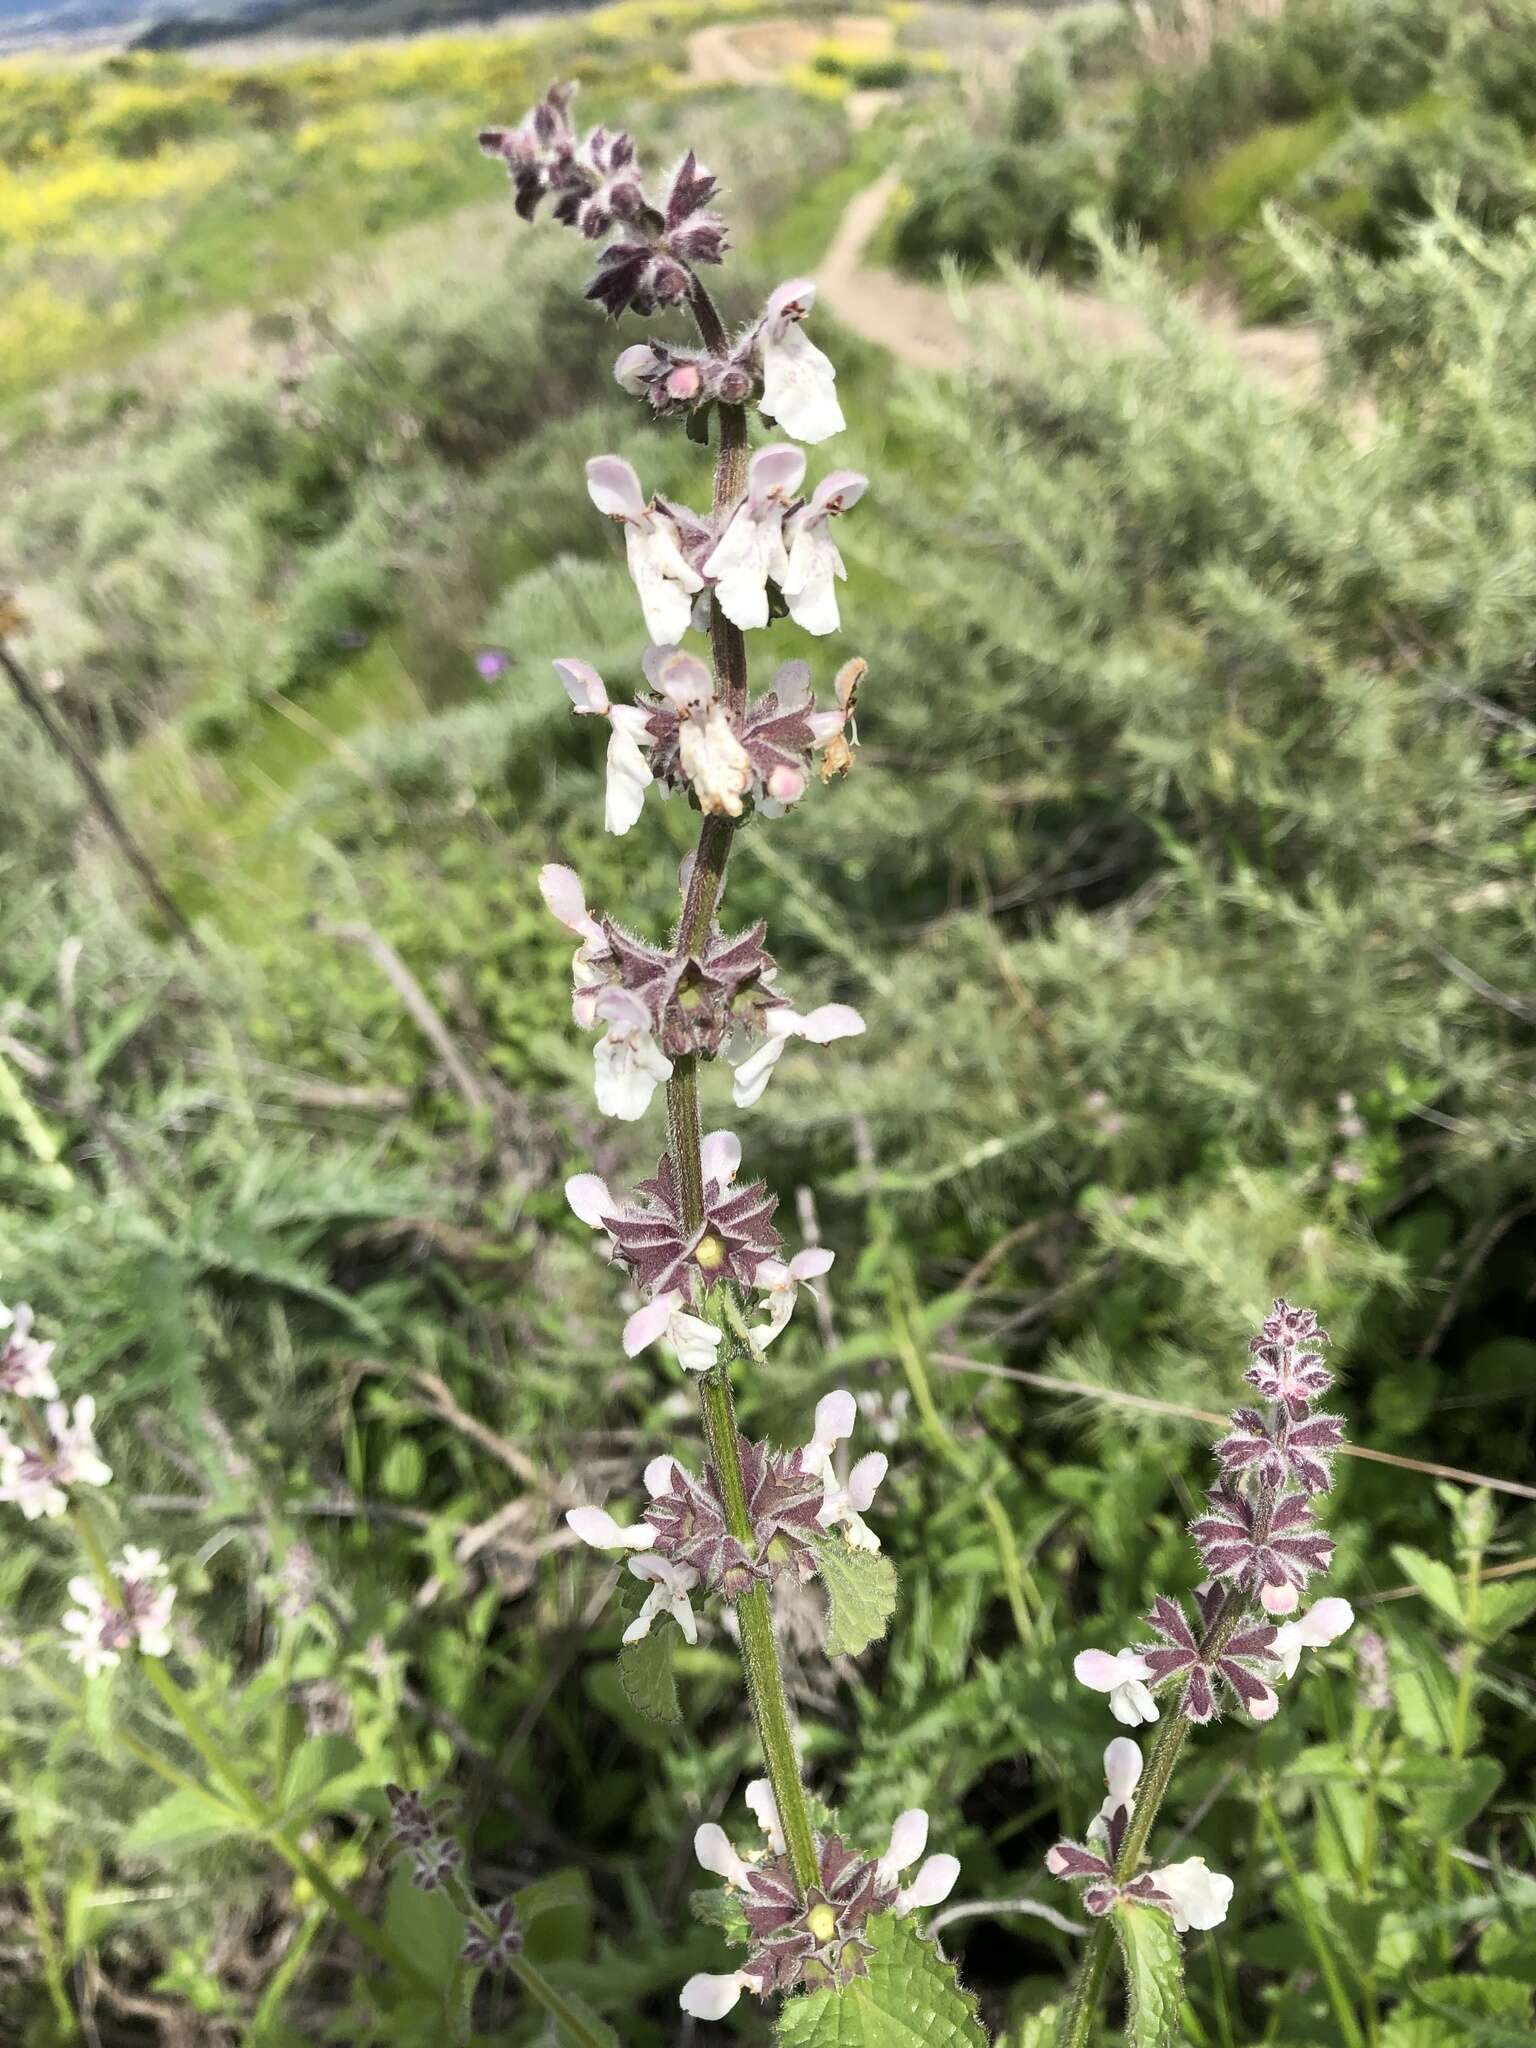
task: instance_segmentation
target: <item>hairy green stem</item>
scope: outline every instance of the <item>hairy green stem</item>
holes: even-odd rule
[[[815,1883],[819,1872],[815,1841],[795,1748],[767,1586],[758,1583],[735,1606],[748,1695],[794,1878],[804,1893]],[[742,1470],[729,1367],[742,1345],[736,1333],[742,1321],[734,1303],[718,1311],[734,1335],[722,1344],[720,1362],[700,1380],[702,1429],[731,1534],[751,1551],[756,1543]],[[705,1219],[697,1059],[676,1059],[667,1090],[668,1140],[686,1230],[694,1233]],[[690,951],[703,944],[719,906],[736,820],[717,813],[705,816],[683,899],[676,943]],[[748,441],[746,415],[742,406],[718,406],[719,439],[712,500],[717,516],[737,502],[746,484]],[[711,600],[711,639],[716,693],[727,709],[738,716],[746,707],[748,680],[744,635]],[[704,344],[717,356],[728,352],[728,335],[708,292],[695,277],[690,300]]]

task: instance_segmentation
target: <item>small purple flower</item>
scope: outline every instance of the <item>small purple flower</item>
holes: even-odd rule
[[[425,1892],[442,1890],[450,1883],[463,1863],[463,1850],[457,1842],[447,1837],[428,1841],[415,1851],[410,1880],[415,1887]]]
[[[472,1921],[467,1927],[461,1951],[463,1962],[495,1972],[506,1969],[523,1950],[524,1941],[514,1901],[507,1900],[488,1910],[486,1917],[488,1924],[485,1928]]]
[[[505,673],[510,665],[510,655],[502,648],[485,648],[475,656],[475,667],[480,676],[487,681],[495,681]]]
[[[1332,1414],[1292,1423],[1281,1409],[1278,1419],[1271,1423],[1255,1409],[1234,1410],[1229,1435],[1216,1445],[1216,1455],[1229,1482],[1240,1472],[1251,1471],[1262,1485],[1273,1490],[1293,1484],[1309,1495],[1327,1492],[1332,1484],[1331,1460],[1342,1439],[1343,1419]]]

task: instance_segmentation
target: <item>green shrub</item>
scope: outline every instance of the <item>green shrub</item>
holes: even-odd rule
[[[1352,37],[1345,82],[1351,99],[1365,113],[1379,113],[1403,107],[1427,89],[1448,49],[1453,16],[1444,0],[1373,0],[1373,4],[1362,9]]]
[[[1027,145],[1057,140],[1065,129],[1071,87],[1066,64],[1059,50],[1048,43],[1028,53],[1015,69],[1006,130],[1011,141]]]
[[[1459,67],[1483,106],[1490,112],[1515,122],[1526,135],[1536,135],[1536,0],[1497,0],[1497,4],[1474,15],[1466,26],[1458,47]]]
[[[933,272],[947,255],[972,268],[988,267],[996,254],[1006,252],[1034,264],[1072,272],[1083,261],[1071,228],[1077,210],[1101,202],[1105,191],[1093,152],[1083,139],[1068,137],[1031,148],[1013,143],[986,144],[959,137],[936,147],[925,163],[922,183],[896,227],[895,247],[899,262],[919,272]]]
[[[1484,233],[1505,234],[1536,205],[1536,169],[1514,124],[1492,118],[1468,118],[1459,107],[1427,109],[1428,120],[1360,125],[1350,133],[1299,187],[1302,200],[1334,204],[1351,192],[1363,195],[1351,240],[1367,253],[1380,259],[1402,249],[1411,226],[1432,214],[1438,195],[1444,194],[1462,216]]]

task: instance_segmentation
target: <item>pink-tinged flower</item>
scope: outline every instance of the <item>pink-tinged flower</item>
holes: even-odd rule
[[[632,1526],[622,1526],[602,1507],[582,1506],[566,1511],[565,1522],[583,1543],[600,1550],[626,1550],[649,1551],[654,1548],[658,1532],[648,1523],[643,1521]]]
[[[599,1176],[590,1173],[574,1176],[565,1182],[564,1191],[568,1205],[576,1216],[594,1230],[603,1228],[603,1217],[614,1212],[617,1205],[605,1182]]]
[[[765,1043],[736,1067],[732,1087],[733,1101],[738,1108],[753,1107],[762,1096],[791,1036],[816,1044],[827,1044],[842,1038],[862,1034],[867,1026],[858,1012],[845,1004],[831,1003],[803,1015],[786,1006],[770,1010],[764,1020]]]
[[[0,1393],[24,1399],[56,1400],[59,1392],[50,1369],[55,1343],[39,1343],[32,1339],[33,1309],[24,1302],[12,1310],[0,1303],[0,1332],[6,1333],[0,1340]]]
[[[800,1287],[825,1274],[834,1263],[835,1253],[823,1248],[808,1248],[795,1255],[787,1264],[778,1260],[766,1260],[759,1265],[753,1284],[763,1297],[762,1306],[767,1310],[767,1321],[751,1329],[749,1334],[759,1349],[764,1348],[780,1334],[791,1318]]]
[[[747,489],[702,568],[712,581],[716,600],[727,617],[742,630],[767,626],[769,615],[767,584],[770,579],[783,587],[790,568],[784,541],[784,509],[798,489],[805,472],[805,455],[797,448],[773,444],[756,452],[749,466]],[[679,633],[652,635],[659,641],[680,639]]]
[[[1217,1679],[1224,1682],[1251,1717],[1260,1722],[1273,1718],[1278,1708],[1278,1696],[1256,1667],[1274,1663],[1274,1627],[1266,1624],[1240,1628],[1217,1655],[1207,1654],[1194,1634],[1180,1605],[1166,1596],[1158,1596],[1147,1619],[1162,1641],[1138,1648],[1155,1687],[1182,1677],[1184,1681],[1178,1708],[1191,1722],[1204,1723],[1220,1715]],[[1205,1603],[1208,1616],[1218,1611],[1222,1598],[1217,1590]]]
[[[1228,1480],[1247,1470],[1272,1491],[1293,1484],[1309,1495],[1327,1492],[1332,1484],[1332,1457],[1342,1441],[1343,1421],[1337,1415],[1323,1414],[1293,1422],[1282,1407],[1272,1423],[1253,1408],[1233,1411],[1229,1435],[1217,1444],[1215,1453]]]
[[[783,545],[787,551],[787,571],[778,579],[792,619],[806,631],[820,636],[837,630],[840,622],[834,582],[847,576],[843,561],[829,531],[829,520],[858,502],[867,487],[867,478],[854,471],[837,471],[824,478],[808,501],[785,521]]]
[[[158,1551],[127,1546],[111,1567],[119,1599],[111,1600],[93,1580],[81,1575],[70,1580],[68,1589],[75,1606],[62,1617],[62,1627],[74,1640],[66,1645],[66,1652],[90,1677],[120,1662],[123,1650],[134,1646],[144,1655],[163,1658],[171,1649],[170,1622],[176,1590],[165,1584],[166,1570]]]
[[[595,1096],[601,1113],[627,1122],[643,1117],[657,1088],[671,1077],[671,1063],[654,1043],[649,1010],[640,999],[621,987],[606,987],[598,994],[594,1006],[595,1016],[607,1025],[605,1036],[594,1046]]]
[[[480,651],[475,658],[475,666],[480,676],[487,681],[497,680],[505,673],[510,665],[510,658],[504,649],[488,648]]]
[[[1209,1870],[1203,1858],[1194,1857],[1150,1872],[1151,1882],[1169,1910],[1177,1932],[1213,1929],[1225,1920],[1235,1889],[1233,1881],[1225,1875]]]
[[[627,834],[642,812],[645,792],[654,777],[642,746],[651,743],[646,713],[635,707],[612,704],[600,674],[586,662],[563,658],[553,663],[578,716],[596,716],[608,719],[611,731],[606,756],[605,829],[618,837]]]
[[[1295,1675],[1303,1650],[1327,1647],[1343,1635],[1354,1622],[1353,1609],[1345,1599],[1328,1597],[1315,1603],[1309,1610],[1282,1624],[1276,1629],[1271,1647],[1272,1653],[1279,1659],[1283,1675],[1288,1679]]]
[[[621,458],[606,455],[586,463],[589,495],[599,511],[624,525],[628,563],[651,640],[666,646],[680,641],[691,621],[693,596],[704,588],[704,579],[683,554],[676,521],[654,501],[646,501],[633,466]]]
[[[735,723],[719,700],[694,697],[685,706],[678,701],[677,742],[680,767],[706,815],[723,814],[734,818],[742,816],[743,802],[753,783],[753,761],[737,734]]]
[[[734,2009],[744,1991],[755,1991],[754,1980],[742,1970],[730,1975],[697,1973],[686,1982],[680,1995],[679,2003],[684,2013],[698,2019],[717,2020],[726,2016]]]
[[[721,1877],[732,1889],[745,1889],[750,1879],[751,1866],[735,1849],[721,1827],[713,1823],[705,1823],[696,1830],[694,1841],[695,1856],[701,1867],[712,1874]]]
[[[767,1840],[769,1850],[776,1855],[786,1854],[786,1844],[771,1783],[765,1778],[751,1781],[745,1789],[744,1798]]]
[[[610,979],[602,963],[608,947],[604,928],[588,913],[580,880],[571,869],[558,864],[547,864],[539,871],[539,888],[545,904],[562,925],[582,939],[572,962],[573,1018],[580,1028],[590,1029],[595,1020],[598,992]]]
[[[758,332],[758,345],[764,381],[760,410],[798,441],[816,445],[843,429],[846,423],[836,395],[836,370],[826,355],[808,340],[802,325],[814,302],[815,286],[810,279],[797,279],[780,286],[769,298]]]
[[[100,1486],[110,1482],[111,1471],[99,1455],[93,1433],[95,1402],[89,1395],[76,1401],[72,1415],[63,1402],[48,1402],[44,1414],[50,1441],[45,1445],[16,1442],[0,1430],[0,1501],[18,1505],[28,1520],[60,1517],[68,1504],[68,1488],[81,1485]]]
[[[1249,1499],[1224,1486],[1215,1487],[1209,1497],[1209,1512],[1189,1525],[1205,1567],[1213,1578],[1227,1580],[1260,1598],[1268,1612],[1281,1613],[1292,1611],[1311,1574],[1327,1572],[1336,1545],[1314,1521],[1311,1503],[1304,1493],[1291,1493],[1275,1501]]]
[[[1145,1659],[1133,1650],[1123,1649],[1114,1655],[1096,1650],[1081,1652],[1074,1660],[1073,1671],[1078,1681],[1092,1690],[1108,1694],[1113,1717],[1129,1727],[1159,1719],[1158,1709],[1146,1682],[1152,1674]]]
[[[689,1566],[672,1564],[658,1554],[649,1553],[632,1559],[629,1566],[631,1575],[652,1587],[639,1613],[624,1631],[622,1639],[627,1646],[648,1636],[653,1623],[660,1617],[670,1614],[690,1646],[697,1642],[697,1625],[688,1596],[698,1583],[698,1573]]]

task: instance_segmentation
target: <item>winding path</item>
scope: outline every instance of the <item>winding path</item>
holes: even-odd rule
[[[943,289],[868,263],[867,253],[900,185],[900,171],[890,170],[855,195],[845,209],[815,276],[824,302],[853,331],[907,363],[930,371],[962,368],[975,348],[972,312],[1007,301],[1009,285],[992,280],[969,287],[959,299]],[[697,81],[714,84],[756,85],[774,82],[788,65],[805,60],[826,32],[803,22],[784,21],[713,25],[696,32],[689,44],[690,69]],[[1257,378],[1306,398],[1322,386],[1323,354],[1319,333],[1307,326],[1244,326],[1229,306],[1205,300],[1201,310],[1209,328]],[[1088,346],[1097,349],[1156,345],[1146,319],[1132,308],[1095,293],[1060,288],[1056,302]],[[833,32],[842,39],[866,37],[888,27],[881,17],[844,16],[833,23]],[[861,127],[896,94],[866,92],[851,96],[850,117]]]

